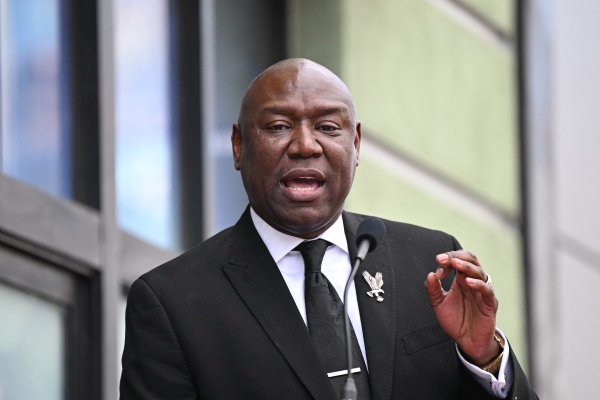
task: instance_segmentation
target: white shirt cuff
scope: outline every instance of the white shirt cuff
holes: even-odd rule
[[[470,363],[464,358],[459,350],[458,345],[455,344],[457,353],[461,361],[465,366],[473,375],[476,380],[491,394],[499,398],[506,398],[512,384],[513,376],[512,366],[509,361],[510,355],[510,351],[509,344],[504,334],[496,327],[496,332],[504,339],[505,343],[500,367],[497,378],[492,374],[483,370],[475,365]]]

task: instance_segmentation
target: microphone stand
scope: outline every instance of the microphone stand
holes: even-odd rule
[[[351,372],[352,366],[352,357],[351,334],[348,310],[348,299],[349,289],[353,281],[361,263],[364,259],[370,248],[370,240],[365,239],[360,242],[354,266],[347,281],[344,293],[344,318],[346,339],[347,355],[347,376],[343,390],[342,400],[357,400],[358,396],[357,389]]]

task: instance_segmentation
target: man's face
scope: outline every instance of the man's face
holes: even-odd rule
[[[343,84],[332,73],[317,65],[309,64],[275,70],[259,77],[249,90],[242,109],[239,124],[233,125],[232,142],[235,167],[239,170],[251,205],[258,215],[276,229],[285,233],[305,238],[316,237],[332,225],[340,214],[352,184],[357,164],[361,134],[360,125],[356,120],[351,96]]]

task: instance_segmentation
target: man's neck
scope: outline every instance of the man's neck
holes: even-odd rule
[[[251,218],[261,238],[267,247],[273,258],[276,262],[304,240],[304,239],[284,233],[274,228],[264,220],[250,207]],[[332,225],[318,237],[322,238],[341,248],[343,250],[348,253],[348,247],[346,239],[342,217],[341,214]]]

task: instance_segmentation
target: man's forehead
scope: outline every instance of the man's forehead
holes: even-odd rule
[[[261,104],[256,110],[256,117],[279,115],[292,117],[295,116],[300,116],[319,117],[327,115],[338,115],[341,117],[346,117],[351,118],[352,114],[350,107],[346,103],[337,101],[328,101],[314,103],[310,102],[300,102],[295,104],[291,104],[286,102],[280,102],[274,101]]]

